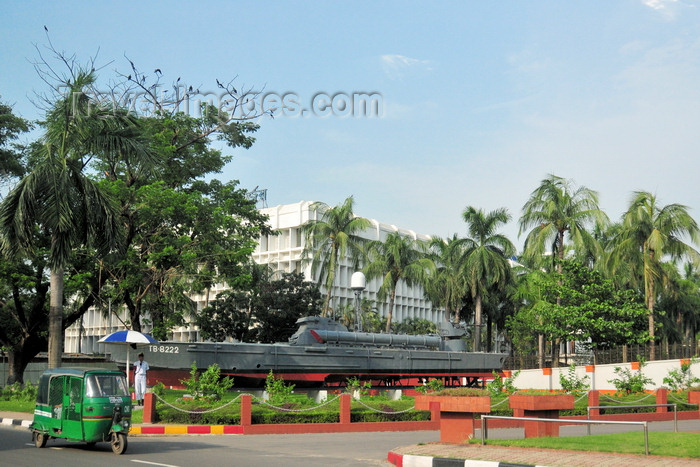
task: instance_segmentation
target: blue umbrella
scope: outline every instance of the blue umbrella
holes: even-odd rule
[[[99,340],[98,343],[113,344],[122,344],[127,345],[126,375],[127,377],[127,387],[129,387],[129,381],[130,367],[131,363],[129,359],[129,351],[130,347],[136,348],[137,345],[148,344],[158,344],[159,342],[150,335],[131,330],[121,330],[108,335]]]

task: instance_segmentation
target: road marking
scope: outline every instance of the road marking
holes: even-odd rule
[[[151,465],[166,467],[178,467],[178,466],[167,464],[152,462],[140,460],[136,460],[132,459],[131,461],[137,463],[139,463]]]

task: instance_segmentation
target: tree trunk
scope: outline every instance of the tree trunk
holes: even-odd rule
[[[476,299],[475,308],[474,329],[473,352],[479,352],[481,348],[481,333],[482,311],[482,301],[481,294],[477,294]]]
[[[649,310],[648,323],[651,346],[649,359],[652,361],[656,360],[655,337],[654,308],[655,303],[654,294],[655,293],[654,289],[655,287],[654,280],[651,274],[650,267],[646,261],[652,262],[653,258],[653,251],[648,250],[646,243],[644,247],[645,259],[644,269],[645,279],[645,289],[648,312]]]
[[[386,333],[390,333],[391,331],[391,327],[393,311],[394,304],[395,300],[396,288],[396,284],[394,284],[390,296],[389,308],[387,316],[387,322],[385,331]]]
[[[538,334],[538,364],[540,369],[544,368],[544,359],[545,347],[544,342],[545,342],[543,334]]]
[[[492,350],[492,334],[493,330],[492,321],[491,315],[487,315],[487,328],[486,333],[487,331],[486,338],[487,338],[486,345],[487,349],[485,350],[490,353]]]
[[[24,359],[21,351],[13,350],[8,351],[8,373],[7,384],[11,385],[17,382],[21,384],[24,384],[23,374],[29,362]]]
[[[49,323],[48,368],[61,368],[63,348],[63,328],[62,324],[63,318],[63,299],[64,271],[64,267],[56,267],[51,269],[50,278],[50,298]]]
[[[559,351],[561,343],[561,339],[556,339],[552,341],[552,348],[551,352],[552,360],[552,367],[555,368],[559,367]]]

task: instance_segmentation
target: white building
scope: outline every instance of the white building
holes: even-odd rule
[[[280,235],[263,236],[252,257],[258,264],[268,264],[275,270],[286,272],[302,272],[308,280],[312,280],[311,264],[302,260],[302,252],[305,246],[305,240],[301,231],[301,226],[310,219],[319,219],[321,214],[310,210],[313,202],[303,201],[298,203],[260,209],[269,216],[270,227]],[[432,309],[432,305],[424,296],[422,287],[409,287],[402,281],[398,283],[393,313],[393,320],[399,322],[407,318],[424,318],[438,323],[442,315]],[[350,278],[355,271],[346,257],[341,260],[335,278],[331,306],[335,310],[354,304],[354,293],[350,288]],[[360,235],[369,240],[384,240],[389,233],[396,232],[417,240],[430,240],[429,236],[383,223],[370,218],[371,228]],[[388,301],[378,302],[377,293],[381,284],[379,280],[367,281],[367,287],[361,297],[374,301],[381,316],[386,316],[388,309]],[[321,292],[325,294],[325,286]]]
[[[261,209],[261,212],[269,216],[269,225],[279,235],[262,236],[256,249],[253,254],[253,258],[257,263],[270,265],[274,271],[289,272],[302,272],[307,280],[312,280],[311,265],[304,262],[301,256],[306,242],[301,233],[301,226],[310,219],[320,218],[320,214],[311,210],[313,202],[303,201],[302,202]],[[66,352],[97,353],[104,350],[97,342],[101,337],[115,331],[125,328],[122,323],[126,317],[126,312],[122,309],[119,317],[105,318],[102,310],[92,308],[83,315],[81,321],[66,329],[64,348]],[[442,312],[433,309],[431,302],[425,298],[422,287],[408,287],[402,280],[397,287],[393,313],[393,321],[400,322],[407,318],[421,318],[438,323],[442,318]],[[349,305],[354,305],[355,296],[354,291],[350,289],[350,277],[355,272],[347,258],[341,260],[335,279],[331,307],[337,310]],[[428,236],[370,219],[371,227],[360,235],[369,240],[384,240],[389,233],[396,232],[418,240],[430,240]],[[362,293],[361,298],[375,301],[377,310],[382,317],[388,313],[388,300],[381,302],[377,300],[377,293],[381,284],[378,280],[367,281],[366,289]],[[191,325],[173,329],[171,340],[185,342],[199,340],[199,332],[196,326]],[[216,285],[208,295],[193,295],[192,299],[197,303],[197,310],[204,308],[208,301],[215,299],[217,294],[226,288],[222,285]],[[144,325],[144,332],[149,332],[149,328]],[[325,294],[323,285],[320,291]]]

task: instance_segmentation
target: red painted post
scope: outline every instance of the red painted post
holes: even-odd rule
[[[155,394],[148,392],[144,395],[143,421],[143,423],[155,423],[157,420]]]
[[[665,388],[659,388],[656,392],[656,404],[668,404],[668,390]],[[656,410],[657,413],[668,413],[668,407],[657,407]]]
[[[340,424],[351,424],[351,398],[350,394],[340,394]]]
[[[559,437],[559,423],[555,422],[545,422],[528,420],[523,422],[524,426],[525,438],[540,437]],[[540,418],[559,419],[559,410],[544,410],[532,411],[524,410],[524,416],[532,418]]]
[[[438,402],[431,402],[429,403],[429,407],[431,414],[431,421],[435,421],[439,422],[441,418],[440,409],[440,403]]]
[[[598,390],[591,390],[588,394],[588,407],[596,406],[600,406],[600,394]],[[600,416],[600,409],[590,409],[589,413],[592,416]]]
[[[241,426],[248,426],[252,425],[252,396],[247,394],[241,396]]]

